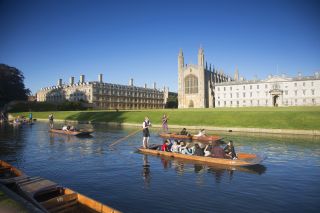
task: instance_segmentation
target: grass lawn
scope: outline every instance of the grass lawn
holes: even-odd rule
[[[276,108],[272,107],[249,107],[247,108],[196,109],[168,109],[146,110],[126,110],[117,112],[104,110],[102,111],[61,111],[53,112],[55,119],[84,121],[105,122],[134,123],[142,123],[145,116],[148,116],[153,124],[161,124],[161,119],[164,112],[169,116],[169,124],[188,126],[204,126],[227,127],[259,128],[282,129],[320,130],[320,107],[281,107]],[[47,119],[50,112],[33,112],[33,117]],[[22,115],[28,116],[28,112],[22,113],[12,113],[13,116]]]

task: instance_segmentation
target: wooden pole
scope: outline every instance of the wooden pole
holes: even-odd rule
[[[108,146],[111,147],[117,144],[130,137],[136,134],[142,130],[140,129],[139,129],[135,131],[126,136],[115,141],[111,144]]]

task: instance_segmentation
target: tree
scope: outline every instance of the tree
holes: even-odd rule
[[[22,72],[16,68],[3,64],[0,64],[0,107],[4,107],[3,106],[11,101],[18,100],[27,100],[28,95],[30,94],[30,90],[26,88],[25,87],[23,80],[24,82],[24,77]]]
[[[169,93],[169,94],[165,108],[178,108],[178,103],[177,94],[175,93]]]

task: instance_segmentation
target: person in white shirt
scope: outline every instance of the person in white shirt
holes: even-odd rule
[[[143,148],[148,148],[150,133],[148,128],[151,127],[151,123],[148,117],[145,117],[145,119],[142,125],[143,131]]]

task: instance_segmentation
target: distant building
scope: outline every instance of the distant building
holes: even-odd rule
[[[270,76],[264,80],[253,80],[247,81],[243,80],[237,81],[219,83],[215,85],[215,91],[216,95],[215,104],[216,107],[238,107],[271,106],[311,106],[320,105],[320,76],[317,71],[313,76],[308,76],[304,77],[300,74],[296,77],[288,77],[284,75],[280,76]]]
[[[232,81],[233,79],[229,76],[225,74],[222,70],[218,71],[210,64],[209,67],[205,61],[204,51],[201,47],[198,52],[198,64],[184,64],[184,58],[182,50],[180,50],[178,58],[178,108],[210,108],[215,107],[215,94],[214,90],[215,84],[223,82]]]
[[[168,97],[168,88],[164,88],[160,90],[156,88],[156,83],[154,83],[153,88],[147,88],[146,84],[142,87],[134,86],[133,79],[130,78],[129,85],[123,85],[107,83],[103,83],[102,74],[98,75],[98,81],[85,82],[85,76],[81,74],[79,83],[74,83],[74,77],[71,77],[69,84],[63,84],[62,79],[59,79],[57,86],[55,86],[44,88],[37,92],[37,101],[48,102],[62,102],[67,100],[70,101],[82,101],[91,103],[94,109],[135,109],[164,108]]]

